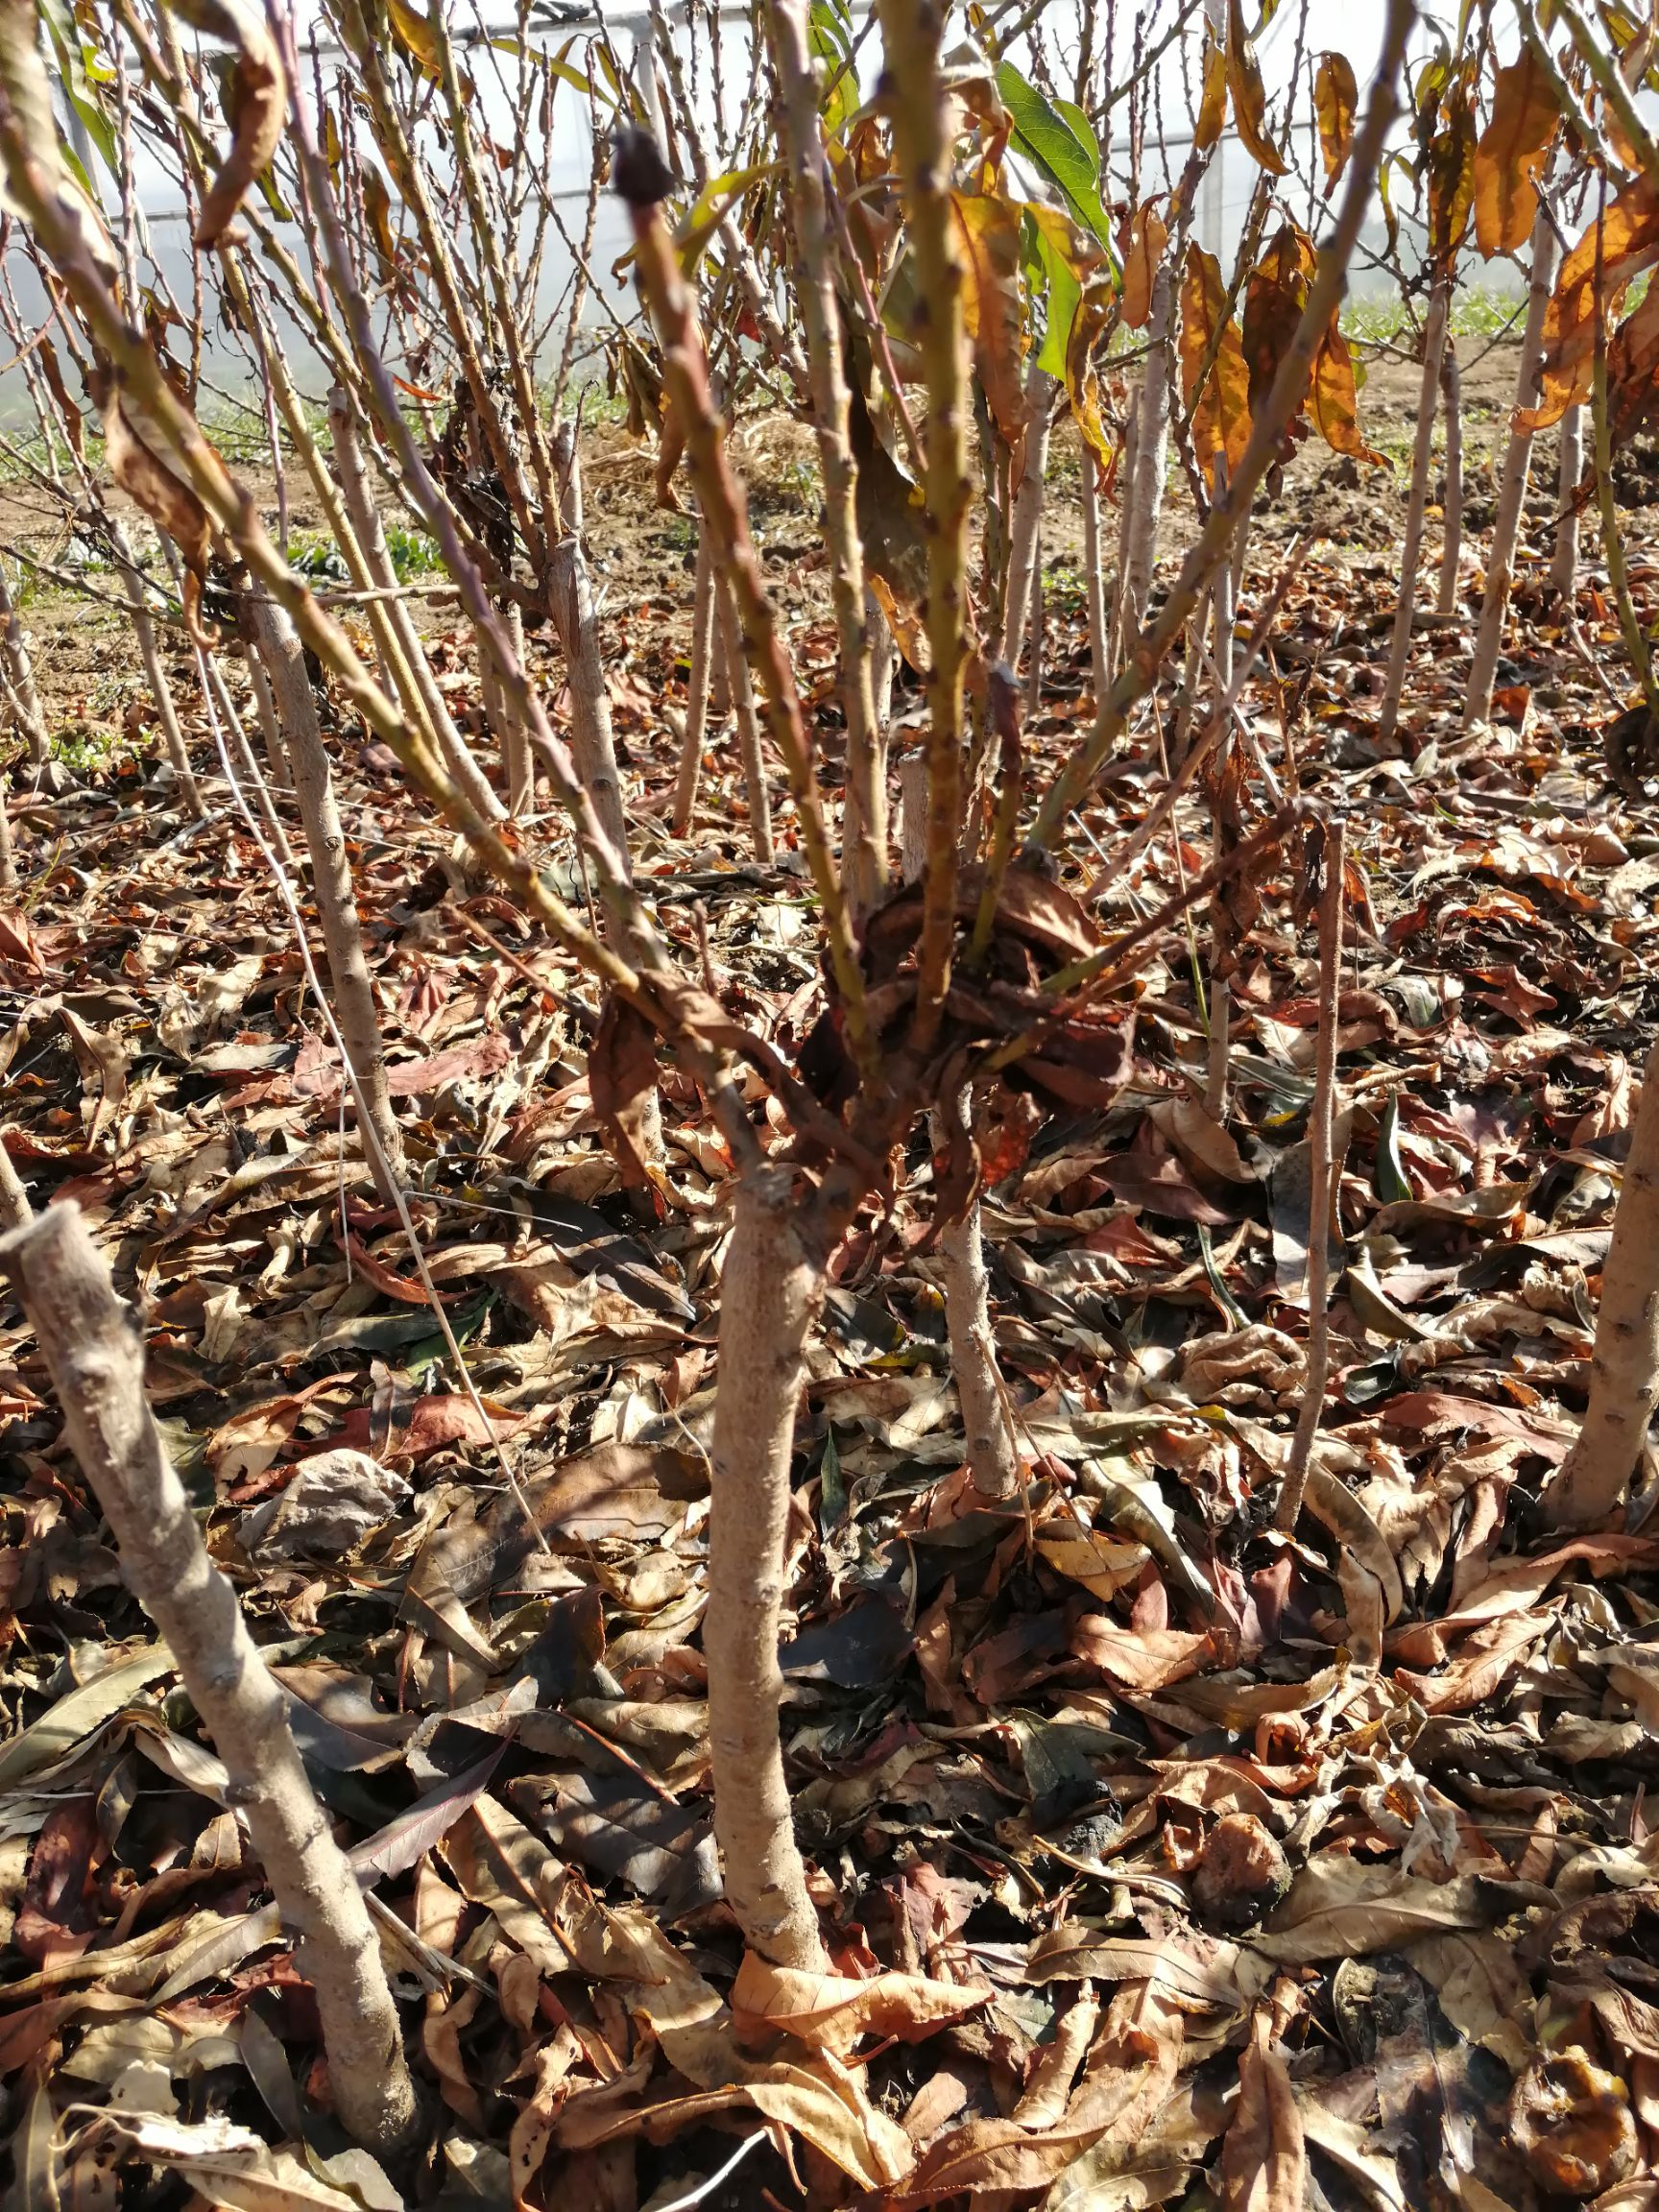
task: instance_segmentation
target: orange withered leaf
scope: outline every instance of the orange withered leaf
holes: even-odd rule
[[[1329,52],[1321,56],[1314,81],[1314,99],[1327,200],[1345,168],[1352,146],[1358,108],[1358,84],[1352,64],[1341,53]]]
[[[1242,460],[1250,431],[1249,375],[1238,325],[1225,311],[1225,293],[1217,258],[1190,243],[1182,279],[1180,353],[1184,401],[1191,414],[1194,447],[1207,482],[1214,488],[1216,452],[1222,453],[1230,475]]]
[[[1530,234],[1538,204],[1537,180],[1559,120],[1554,97],[1529,45],[1524,45],[1517,60],[1496,72],[1492,116],[1477,144],[1474,166],[1476,241],[1483,258],[1521,250]]]

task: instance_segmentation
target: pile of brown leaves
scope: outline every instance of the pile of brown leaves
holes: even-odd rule
[[[1302,574],[1252,708],[1272,750],[1294,743],[1304,784],[1362,827],[1341,1041],[1345,1150],[1333,1391],[1296,1541],[1266,1529],[1304,1377],[1313,958],[1284,870],[1238,951],[1234,1118],[1218,1128],[1186,1077],[1204,1058],[1183,937],[1172,933],[1138,995],[1134,1054],[1110,1104],[1055,1105],[1025,1159],[986,1195],[1000,1346],[1033,1474],[1027,1507],[998,1514],[966,1482],[929,1230],[933,1164],[919,1140],[897,1205],[865,1214],[838,1258],[799,1431],[785,1738],[834,1972],[819,1981],[741,1959],[709,1836],[701,1613],[726,1151],[685,1079],[663,1070],[674,1205],[648,1220],[618,1191],[585,1072],[595,1007],[508,904],[480,887],[345,733],[343,781],[428,1266],[546,1543],[523,1527],[391,1216],[342,1183],[339,1074],[256,853],[224,827],[183,831],[129,766],[34,811],[62,843],[31,908],[0,917],[9,1150],[36,1198],[77,1197],[145,1318],[152,1391],[209,1535],[286,1690],[301,1752],[369,1889],[432,2104],[420,2155],[393,2177],[338,2134],[306,1991],[167,1653],[122,1591],[14,1306],[0,1310],[1,2067],[19,2206],[666,2208],[729,2165],[709,2203],[828,2207],[862,2199],[1103,2212],[1166,2203],[1525,2211],[1570,2197],[1623,2212],[1659,2204],[1659,1849],[1644,1808],[1659,1698],[1659,1539],[1644,1525],[1551,1542],[1535,1503],[1581,1411],[1595,1300],[1651,1005],[1659,835],[1602,784],[1593,733],[1603,714],[1568,630],[1531,621],[1489,731],[1460,739],[1455,695],[1414,718],[1415,759],[1381,757],[1373,733],[1392,580],[1327,546]],[[694,964],[703,922],[730,1005],[790,1052],[823,1006],[811,918],[797,874],[749,869],[718,774],[688,846],[650,831],[641,878]],[[613,672],[643,824],[660,821],[673,764],[652,703],[680,678],[661,641]],[[1207,863],[1195,811],[1112,894],[1103,920],[1124,928]],[[1055,608],[1052,689],[1026,745],[1052,759],[1075,728],[1079,618]],[[1103,848],[1145,810],[1149,770],[1130,762],[1087,817]]]

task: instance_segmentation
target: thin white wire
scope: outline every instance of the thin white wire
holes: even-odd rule
[[[756,2146],[768,2138],[768,2130],[761,2128],[743,2140],[729,2159],[711,2175],[690,2191],[665,2204],[648,2206],[648,2212],[687,2212],[713,2193]]]

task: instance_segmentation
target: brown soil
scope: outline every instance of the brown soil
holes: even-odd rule
[[[654,506],[650,455],[612,426],[592,430],[586,443],[587,532],[596,583],[607,608],[631,634],[638,617],[672,626],[677,646],[690,610],[692,544],[689,522]],[[1372,363],[1361,398],[1362,427],[1392,466],[1357,469],[1311,441],[1302,448],[1288,476],[1289,494],[1262,517],[1265,540],[1306,531],[1350,554],[1380,552],[1397,540],[1421,373],[1414,364],[1382,356]],[[87,580],[97,599],[42,581],[30,592],[26,611],[39,688],[55,731],[71,737],[112,738],[143,692],[114,577],[97,573]],[[828,611],[827,566],[818,524],[814,441],[807,429],[779,415],[745,422],[733,444],[750,493],[752,518],[768,573],[793,613]],[[1507,342],[1471,348],[1463,383],[1469,528],[1479,529],[1489,512],[1489,465],[1513,394],[1515,347]],[[60,565],[69,547],[60,506],[36,487],[15,481],[0,488],[0,544]],[[1079,447],[1069,430],[1055,438],[1043,552],[1047,568],[1078,570],[1083,554],[1076,499]],[[298,470],[288,475],[289,527],[301,540],[317,536],[323,520]],[[415,597],[421,627],[443,631],[454,625],[451,599]],[[243,470],[275,528],[277,488],[269,468]],[[1170,501],[1166,549],[1177,550],[1190,525],[1190,502],[1179,496]],[[180,632],[168,656],[185,685],[193,683]]]

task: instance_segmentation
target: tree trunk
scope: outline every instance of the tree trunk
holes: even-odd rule
[[[941,1230],[939,1243],[951,1362],[963,1417],[966,1459],[976,1489],[986,1496],[1005,1500],[1017,1495],[1021,1486],[1021,1458],[1009,1418],[998,1359],[991,1311],[980,1204],[976,1197],[962,1219]],[[933,1111],[933,1142],[942,1151],[949,1140],[950,1118],[965,1126],[970,1101],[965,1090]]]
[[[598,632],[588,568],[579,537],[566,533],[551,550],[547,598],[565,661],[571,704],[570,746],[578,773],[591,799],[601,829],[617,853],[623,874],[631,874],[627,825]]]
[[[1465,726],[1488,718],[1512,583],[1514,560],[1527,487],[1532,435],[1525,426],[1511,428],[1487,565],[1481,613],[1464,710]],[[1544,322],[1558,258],[1557,236],[1542,203],[1533,230],[1530,295],[1517,379],[1516,407],[1523,410],[1536,406],[1539,396]]]
[[[4,652],[8,682],[19,729],[27,744],[31,760],[37,771],[45,766],[49,749],[46,729],[36,687],[27,642],[4,569],[0,564],[0,649]]]
[[[818,80],[811,53],[809,12],[805,0],[773,0],[765,14],[781,88],[780,124],[790,174],[788,199],[799,253],[794,288],[807,343],[807,361],[825,498],[825,534],[830,552],[847,741],[841,868],[847,897],[854,920],[871,911],[886,886],[886,822],[865,612],[866,592],[862,543],[856,520],[856,469],[849,434],[849,401],[829,222]]]
[[[33,1219],[33,1213],[25,1188],[5,1149],[4,1142],[0,1140],[0,1223],[9,1229],[21,1228]]]
[[[1234,926],[1225,896],[1218,894],[1212,903],[1212,930],[1208,1001],[1209,1025],[1206,1097],[1206,1110],[1218,1126],[1226,1122],[1229,1103],[1231,1004],[1230,975],[1234,957]],[[1215,709],[1220,712],[1232,679],[1234,637],[1234,565],[1230,559],[1219,564],[1213,589],[1214,664],[1219,694]],[[1230,746],[1238,742],[1235,736],[1224,734],[1217,750],[1215,765],[1216,788],[1225,783],[1224,766]],[[1220,813],[1216,813],[1212,850],[1217,863],[1225,856],[1225,835]],[[1217,497],[1224,493],[1226,474],[1224,458],[1217,451],[1215,465]]]
[[[272,779],[284,790],[292,789],[292,767],[259,648],[258,633],[251,598],[245,593],[238,600],[238,633],[243,642],[251,688]]]
[[[292,1739],[284,1696],[249,1635],[231,1586],[208,1559],[189,1503],[144,1397],[142,1338],[86,1232],[79,1206],[65,1201],[0,1240],[0,1261],[13,1280],[50,1371],[70,1444],[115,1537],[124,1577],[159,1630],[230,1779],[227,1800],[245,1823],[318,2004],[335,2108],[349,2133],[375,2150],[396,2150],[412,2132],[418,2112],[381,1954],[361,1889],[316,1799]]]
[[[1100,508],[1097,464],[1091,448],[1085,443],[1082,453],[1082,511],[1084,583],[1087,610],[1093,697],[1097,712],[1111,683],[1110,654],[1101,557]]]
[[[372,1126],[363,1133],[366,1160],[379,1190],[389,1200],[406,1178],[401,1134],[392,1110],[379,1023],[328,760],[300,641],[285,612],[266,598],[251,599],[258,649],[264,661],[291,762],[298,805],[311,860],[313,886],[335,998],[335,1011],[358,1098]]]
[[[1555,1528],[1576,1529],[1603,1526],[1613,1517],[1642,1456],[1648,1423],[1659,1396],[1659,1048],[1656,1045],[1647,1062],[1608,1252],[1603,1264],[1587,1409],[1579,1434],[1544,1498],[1546,1519]]]
[[[1581,404],[1570,407],[1562,419],[1559,433],[1558,516],[1551,578],[1551,587],[1569,613],[1575,606],[1577,587],[1581,512],[1578,497],[1583,469],[1583,408]]]
[[[1307,1369],[1300,1409],[1276,1511],[1275,1526],[1286,1534],[1293,1532],[1300,1513],[1314,1439],[1322,1415],[1329,1372],[1330,1252],[1333,1200],[1337,1187],[1338,1164],[1334,1156],[1339,1009],[1344,905],[1345,826],[1339,819],[1326,824],[1325,876],[1320,905],[1319,1025],[1316,1040],[1315,1083],[1309,1126],[1310,1164],[1307,1282],[1309,1319]]]
[[[499,694],[502,717],[499,730],[508,793],[509,812],[516,820],[533,811],[535,793],[534,762],[526,729],[504,690]],[[509,602],[498,609],[515,658],[521,666],[527,666],[521,611],[517,604]]]
[[[394,682],[411,710],[429,725],[441,754],[459,789],[487,823],[503,820],[505,807],[464,740],[438,687],[406,601],[394,597],[385,602],[385,624],[392,652]],[[378,509],[358,439],[355,419],[343,391],[336,386],[329,398],[329,418],[334,471],[348,517],[373,584],[384,590],[396,588],[397,580]]]
[[[1436,404],[1449,316],[1451,282],[1448,275],[1436,276],[1427,316],[1413,459],[1401,556],[1400,582],[1386,686],[1382,706],[1379,735],[1384,743],[1392,737],[1397,724],[1410,650],[1425,511],[1428,501]]]
[[[708,534],[699,527],[694,583],[691,651],[688,678],[686,713],[671,824],[674,835],[684,838],[689,830],[696,800],[709,715],[714,626],[714,579],[712,556]]]
[[[154,623],[146,606],[143,581],[122,524],[111,519],[110,533],[111,544],[129,606],[131,621],[162,733],[166,754],[173,767],[184,804],[196,819],[205,818],[206,810],[195,781],[170,682],[160,657]]]
[[[9,810],[10,792],[8,778],[4,769],[0,767],[0,891],[10,894],[19,888]]]
[[[775,863],[775,847],[758,717],[733,594],[726,579],[716,574],[715,592],[723,651],[750,811],[752,840],[757,859],[767,868]]]
[[[1020,452],[1020,477],[1015,491],[1010,527],[1010,552],[1001,620],[998,627],[1002,652],[1017,674],[1027,634],[1045,495],[1053,378],[1033,361],[1027,372],[1024,389],[1025,421]]]
[[[1464,494],[1460,372],[1455,338],[1449,336],[1442,351],[1441,373],[1442,411],[1445,426],[1443,524],[1443,541],[1436,612],[1444,617],[1455,614],[1458,600]]]
[[[794,1226],[799,1205],[791,1177],[781,1166],[766,1162],[746,1171],[736,1189],[733,1234],[722,1274],[707,1608],[704,1619],[716,1835],[723,1860],[727,1896],[750,1948],[776,1965],[822,1972],[826,1960],[795,1838],[779,1732],[782,1680],[778,1655],[794,1425],[804,1375],[805,1340],[823,1292],[823,1269],[808,1259]]]
[[[1168,352],[1174,294],[1171,271],[1166,260],[1154,280],[1149,325],[1149,347],[1144,365],[1138,408],[1136,459],[1132,490],[1133,520],[1127,527],[1125,571],[1120,581],[1124,609],[1118,634],[1125,641],[1144,619],[1157,555],[1167,450],[1170,395]]]
[[[1039,709],[1041,699],[1046,622],[1046,595],[1042,565],[1043,546],[1042,531],[1039,527],[1032,562],[1027,613],[1024,626],[1027,639],[1027,647],[1023,686],[1023,709],[1027,727]]]

